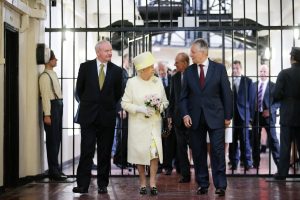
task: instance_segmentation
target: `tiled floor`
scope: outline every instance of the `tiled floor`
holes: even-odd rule
[[[108,188],[108,194],[97,194],[97,183],[96,178],[92,178],[89,190],[89,193],[81,195],[72,193],[72,188],[77,185],[74,178],[69,178],[70,183],[38,182],[33,182],[18,188],[10,189],[0,196],[0,200],[67,200],[71,199],[82,200],[94,200],[98,199],[117,200],[153,199],[169,200],[206,199],[235,199],[239,200],[243,199],[273,199],[300,199],[300,178],[288,178],[287,181],[275,181],[270,177],[277,171],[272,160],[269,164],[269,153],[261,154],[262,159],[260,169],[251,169],[245,172],[243,167],[238,167],[236,171],[227,170],[228,178],[228,185],[225,197],[220,197],[215,194],[215,189],[210,177],[210,186],[208,194],[204,195],[196,195],[197,185],[194,180],[194,171],[192,168],[192,181],[189,183],[177,183],[180,177],[174,169],[172,173],[169,177],[163,173],[157,175],[157,185],[159,193],[157,196],[151,196],[148,188],[148,194],[143,196],[138,193],[139,182],[136,170],[132,168],[121,170],[112,164],[112,174]],[[73,167],[64,170],[67,175],[72,175],[73,171]],[[298,169],[291,169],[290,174],[294,173],[299,174]],[[93,170],[94,176],[97,171]],[[270,163],[271,168],[268,167]]]
[[[197,185],[193,179],[190,183],[178,183],[179,176],[174,170],[172,175],[168,176],[163,174],[158,174],[158,181],[157,185],[159,193],[156,197],[149,194],[143,196],[138,193],[139,184],[137,176],[125,177],[111,177],[107,195],[99,194],[97,192],[96,178],[93,178],[89,189],[89,193],[81,195],[72,193],[72,189],[77,183],[31,183],[16,189],[8,191],[0,197],[1,200],[69,200],[73,199],[80,200],[94,200],[98,199],[117,200],[153,199],[170,200],[205,199],[234,199],[238,200],[257,199],[285,199],[299,199],[300,193],[300,179],[289,179],[289,181],[281,182],[267,181],[267,178],[251,177],[228,177],[228,185],[225,197],[220,197],[215,194],[214,195],[215,189],[212,183],[211,183],[208,194],[200,196],[196,194]]]

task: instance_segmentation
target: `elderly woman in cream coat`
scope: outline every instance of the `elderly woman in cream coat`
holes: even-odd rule
[[[153,67],[155,60],[153,56],[150,52],[145,52],[140,54],[133,59],[133,62],[138,74],[137,76],[128,80],[122,100],[121,104],[123,109],[129,113],[128,130],[128,162],[131,163],[136,164],[139,173],[140,185],[140,189],[139,191],[141,195],[147,194],[145,170],[145,165],[150,165],[150,193],[153,195],[157,195],[156,180],[156,175],[158,167],[158,162],[163,162],[162,146],[161,135],[162,125],[161,112],[166,109],[169,103],[167,99],[163,85],[160,79],[154,76],[154,69]],[[160,99],[159,109],[155,110],[151,107],[145,105],[145,96],[154,95]]]

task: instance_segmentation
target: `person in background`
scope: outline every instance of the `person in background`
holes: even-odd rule
[[[127,168],[128,164],[127,163],[127,150],[128,130],[128,119],[126,111],[122,110],[121,106],[118,109],[117,123],[116,121],[117,126],[116,127],[116,138],[115,136],[116,144],[116,148],[115,153],[113,159],[113,163],[117,166],[122,169]],[[123,90],[125,89],[127,81],[131,76],[131,65],[129,62],[129,58],[128,54],[124,54],[123,58],[122,75],[123,79],[122,86]]]
[[[278,173],[274,175],[275,180],[285,180],[288,175],[290,163],[290,159],[291,145],[293,140],[299,149],[300,145],[300,83],[300,47],[292,47],[290,54],[290,58],[291,68],[285,69],[281,71],[278,75],[277,79],[273,93],[274,102],[280,102],[280,152],[278,168]]]
[[[244,168],[246,171],[252,168],[251,151],[249,132],[250,114],[250,108],[251,90],[252,80],[246,76],[242,75],[242,66],[240,61],[235,60],[232,67],[233,83],[234,108],[234,114],[233,123],[234,127],[233,132],[233,140],[229,147],[229,157],[231,165],[231,170],[236,170],[239,161],[241,160],[241,165],[244,165]],[[238,152],[240,148],[240,153]]]
[[[268,75],[269,77],[269,67],[264,64],[259,67],[259,81],[253,83],[252,88],[252,97],[250,105],[252,107],[250,108],[252,123],[252,150],[253,166],[258,169],[260,165],[260,151],[261,131],[263,126],[267,133],[270,148],[273,158],[274,162],[278,167],[279,157],[279,142],[276,133],[275,122],[276,124],[276,111],[279,107],[279,103],[273,104],[273,99],[272,92],[276,84],[269,80]]]
[[[122,98],[121,105],[124,110],[128,112],[129,117],[128,124],[128,162],[137,165],[139,175],[140,185],[139,193],[143,195],[147,194],[147,184],[145,172],[145,166],[150,164],[150,193],[157,196],[158,192],[156,182],[156,176],[158,167],[158,163],[163,161],[162,142],[161,138],[162,122],[161,113],[167,108],[169,103],[166,97],[165,91],[162,83],[158,77],[154,76],[154,69],[153,67],[155,60],[151,52],[145,52],[136,56],[133,60],[134,65],[138,75],[128,80],[123,97]]]
[[[176,136],[178,165],[180,170],[181,177],[178,183],[185,183],[190,182],[191,176],[190,169],[190,165],[188,157],[188,142],[189,140],[187,128],[184,125],[180,114],[179,103],[182,85],[183,78],[183,74],[186,69],[189,65],[189,56],[185,53],[181,52],[176,55],[175,60],[175,64],[177,71],[173,76],[171,80],[171,87],[169,100],[168,115],[168,119],[169,125],[173,127],[175,131]]]
[[[229,144],[232,143],[232,131],[231,122],[225,129],[225,158],[227,158],[228,152]],[[208,154],[209,158],[211,157],[210,154],[210,142],[209,137],[207,132],[207,136]],[[227,62],[226,59],[224,64],[226,68],[227,72],[228,75],[230,71],[230,66],[228,60]],[[214,58],[216,59],[211,59],[215,62],[222,64],[223,62],[224,61],[220,58]],[[210,162],[208,162],[208,166],[210,167]],[[232,79],[229,79],[229,83],[231,80]]]
[[[76,87],[76,95],[80,103],[78,112],[77,121],[81,127],[81,141],[80,158],[76,176],[77,180],[77,187],[72,188],[74,193],[87,193],[90,183],[93,160],[96,143],[97,145],[97,177],[98,193],[103,194],[108,192],[107,187],[109,183],[109,176],[111,165],[111,155],[116,119],[117,109],[117,105],[123,93],[122,88],[122,69],[113,63],[111,62],[112,52],[112,47],[109,41],[101,40],[95,46],[97,58],[80,64]]]
[[[190,143],[192,150],[195,172],[195,179],[198,184],[197,195],[207,194],[209,185],[209,175],[207,161],[207,151],[206,134],[209,133],[211,148],[211,161],[213,182],[216,189],[214,193],[220,196],[224,196],[227,185],[225,157],[225,127],[229,126],[232,116],[232,94],[226,69],[224,65],[211,61],[208,57],[208,44],[204,39],[200,38],[192,42],[190,53],[193,63],[184,71],[183,83],[180,100],[180,111],[185,125],[189,130]]]
[[[164,153],[163,167],[165,170],[165,175],[171,175],[173,168],[173,161],[175,165],[176,159],[176,136],[173,129],[170,130],[171,134],[170,133],[167,137],[163,137],[162,141],[163,143],[163,155]],[[164,87],[167,99],[169,100],[170,96],[171,79],[171,75],[168,74],[168,70],[167,63],[162,61],[159,61],[157,65],[157,72],[158,76],[162,82]]]
[[[67,178],[61,171],[59,167],[58,157],[62,136],[62,124],[63,106],[63,102],[61,88],[56,72],[52,69],[57,66],[57,59],[53,51],[49,49],[45,49],[51,53],[49,53],[50,57],[45,65],[44,72],[40,75],[39,80],[39,87],[42,101],[43,113],[43,117],[44,127],[46,134],[46,141],[47,157],[49,169],[48,175],[50,180],[59,181],[65,181]]]

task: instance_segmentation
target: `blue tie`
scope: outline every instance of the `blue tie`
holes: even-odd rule
[[[163,86],[166,87],[167,87],[166,80],[166,78],[164,77],[162,78]]]

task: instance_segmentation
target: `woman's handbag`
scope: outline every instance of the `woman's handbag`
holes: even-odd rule
[[[169,128],[168,123],[168,119],[165,113],[166,112],[162,113],[162,133],[161,131],[162,138],[166,138],[171,134],[171,130]]]

